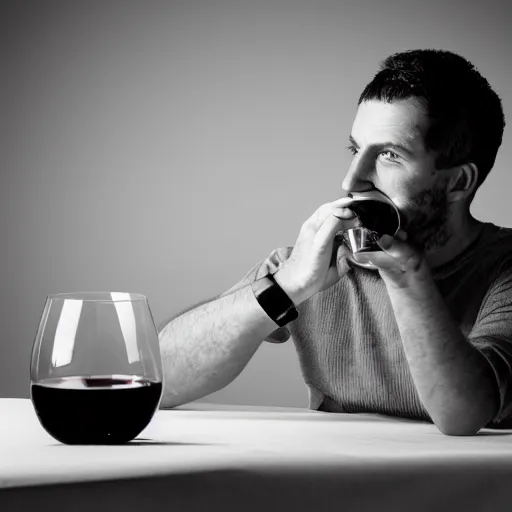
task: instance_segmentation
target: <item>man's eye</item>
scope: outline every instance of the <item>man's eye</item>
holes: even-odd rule
[[[347,149],[352,155],[356,155],[358,153],[358,149],[353,145],[349,145],[348,147],[347,145]]]
[[[380,153],[379,156],[384,156],[385,159],[390,160],[398,160],[399,158],[399,156],[395,153],[389,150],[385,150]]]

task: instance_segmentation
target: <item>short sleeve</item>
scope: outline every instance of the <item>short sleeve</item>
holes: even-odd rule
[[[268,258],[258,263],[249,270],[239,282],[219,296],[220,297],[230,294],[246,286],[250,285],[256,280],[270,274],[274,274],[289,256],[293,248],[291,247],[274,249],[270,254]],[[290,337],[290,332],[287,327],[279,327],[264,340],[273,343],[285,343]]]
[[[492,367],[498,384],[500,400],[500,406],[499,411],[490,426],[504,426],[505,421],[508,425],[512,425],[512,258],[509,258],[506,263],[502,264],[482,303],[474,326],[469,336],[469,341],[482,352]]]

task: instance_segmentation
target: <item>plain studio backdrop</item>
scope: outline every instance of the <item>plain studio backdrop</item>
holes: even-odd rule
[[[301,224],[320,204],[338,198],[350,157],[346,148],[359,94],[377,70],[379,62],[391,53],[416,48],[440,48],[458,52],[474,63],[501,96],[506,115],[512,116],[511,35],[511,3],[507,0],[338,0],[265,0],[25,1],[1,2],[0,176],[0,397],[29,397],[29,355],[47,294],[79,290],[137,292],[147,296],[157,325],[190,305],[223,292],[239,280],[248,269],[277,247],[293,244]],[[264,343],[243,373],[231,385],[203,400],[230,403],[307,406],[307,395],[292,342],[279,345]],[[477,195],[471,211],[477,218],[512,228],[512,131],[509,125],[494,169]]]

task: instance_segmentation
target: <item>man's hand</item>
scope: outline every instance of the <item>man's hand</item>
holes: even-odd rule
[[[395,237],[385,235],[380,238],[378,243],[382,250],[373,254],[367,258],[371,263],[377,267],[381,275],[387,282],[399,287],[407,284],[409,276],[418,272],[424,266],[425,262],[423,255],[419,253],[410,245],[406,242],[407,238],[407,234],[401,229]],[[359,259],[357,254],[353,256],[356,261]]]
[[[289,257],[274,275],[275,279],[296,305],[306,300],[318,292],[328,288],[334,284],[351,269],[346,259],[350,252],[342,243],[336,250],[334,240],[336,232],[344,228],[343,221],[353,219],[356,215],[347,207],[353,202],[352,198],[345,197],[321,206],[302,226],[293,249]]]

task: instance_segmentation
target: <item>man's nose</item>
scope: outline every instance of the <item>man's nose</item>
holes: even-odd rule
[[[362,155],[354,158],[342,182],[342,188],[348,192],[364,192],[376,188],[373,182],[374,176],[374,163],[370,160],[368,156]]]

